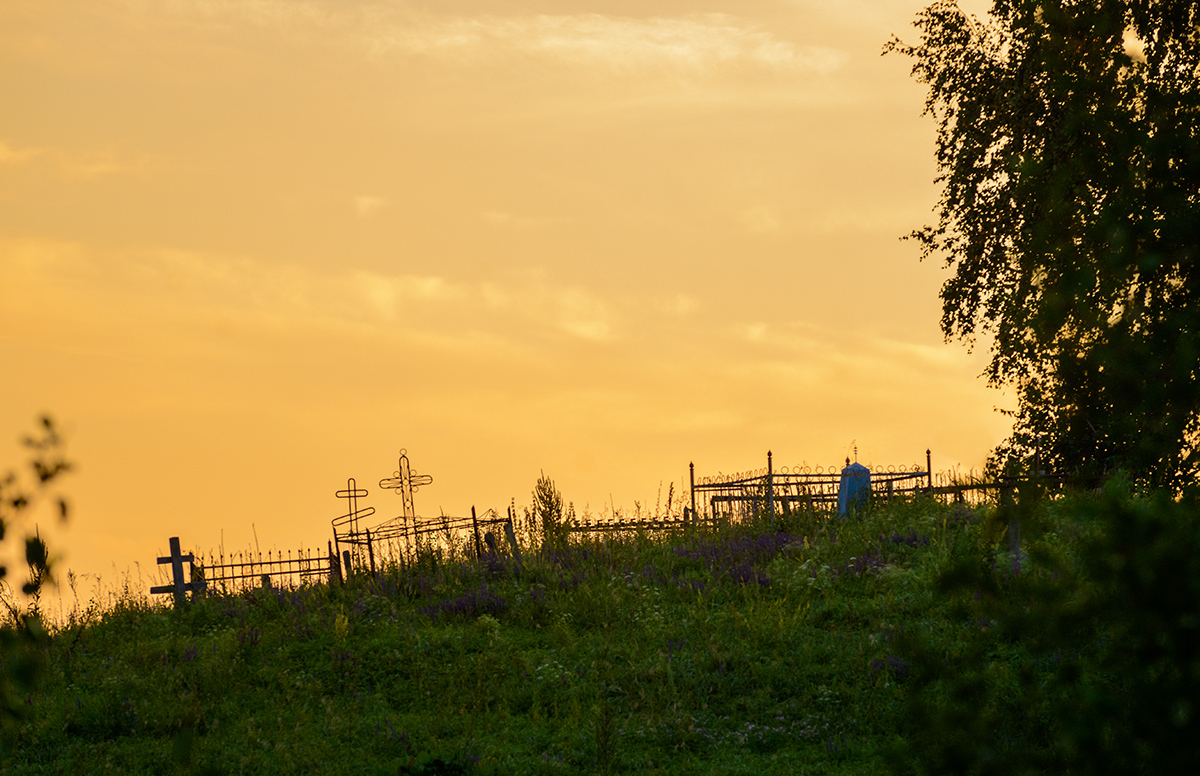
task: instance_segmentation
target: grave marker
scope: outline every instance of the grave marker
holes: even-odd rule
[[[203,593],[206,589],[206,583],[203,579],[184,581],[183,562],[189,563],[189,576],[194,573],[194,557],[192,553],[182,554],[179,537],[171,537],[169,541],[170,555],[164,557],[160,556],[157,560],[158,564],[171,564],[173,584],[151,587],[150,594],[174,593],[174,607],[181,608],[186,601],[186,592]]]
[[[393,477],[380,480],[379,487],[385,489],[394,489],[397,494],[402,496],[403,502],[402,506],[404,518],[408,521],[415,521],[415,511],[413,494],[423,485],[430,485],[433,481],[432,475],[418,474],[411,470],[409,461],[405,449],[401,449],[399,455],[398,470],[394,472]]]
[[[375,508],[369,506],[359,510],[357,502],[359,498],[367,497],[368,493],[366,489],[357,487],[355,478],[348,478],[346,488],[335,492],[336,497],[349,500],[349,513],[339,516],[331,521],[334,531],[334,537],[335,551],[340,551],[340,543],[344,537],[349,537],[348,541],[353,544],[360,544],[359,519],[375,515]],[[348,526],[348,530],[338,533],[341,526]],[[349,562],[344,569],[349,572]]]

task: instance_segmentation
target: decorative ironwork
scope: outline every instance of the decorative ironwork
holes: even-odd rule
[[[380,480],[379,487],[383,489],[393,489],[397,494],[402,496],[403,502],[402,506],[404,519],[409,522],[415,522],[416,516],[413,496],[420,486],[431,484],[433,480],[432,476],[427,474],[418,474],[410,468],[410,464],[405,449],[401,449],[399,455],[398,470],[394,472],[392,477]]]
[[[345,514],[333,519],[332,524],[336,540],[354,544],[357,536],[361,533],[359,529],[359,520],[374,515],[375,511],[374,507],[358,508],[358,498],[364,498],[369,494],[365,488],[357,488],[355,478],[348,478],[346,489],[336,491],[336,497],[349,500],[349,511]],[[339,527],[346,530],[339,531]]]
[[[421,486],[432,484],[433,476],[413,471],[405,449],[400,449],[398,468],[391,477],[379,480],[379,488],[393,490],[402,497],[402,514],[366,528],[362,527],[360,520],[376,513],[373,507],[359,508],[357,499],[368,496],[367,490],[357,487],[353,479],[348,480],[346,489],[337,491],[337,497],[350,500],[349,512],[333,520],[336,551],[334,557],[343,559],[348,573],[351,561],[350,553],[341,549],[342,544],[355,547],[358,562],[362,562],[364,552],[373,572],[376,567],[376,551],[390,553],[392,559],[403,563],[414,554],[422,541],[452,543],[456,535],[466,533],[472,538],[476,555],[483,555],[481,531],[494,526],[503,528],[515,547],[510,518],[502,518],[492,509],[478,516],[473,506],[471,516],[458,517],[442,514],[436,517],[422,518],[416,514],[413,495]]]

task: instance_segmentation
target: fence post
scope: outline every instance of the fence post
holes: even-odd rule
[[[689,462],[689,487],[691,506],[691,515],[694,520],[696,513],[695,482],[694,467],[694,462]],[[685,518],[685,525],[687,524],[687,520]]]
[[[173,577],[174,599],[176,608],[181,608],[186,600],[186,590],[182,565],[183,558],[180,547],[180,541],[178,537],[171,537],[169,541],[170,553],[170,560]]]
[[[477,559],[481,559],[483,555],[478,523],[475,506],[472,504],[471,511],[476,553]]]
[[[331,540],[328,544],[330,575],[330,585],[332,586],[335,582],[340,585],[343,581],[340,562],[333,546],[333,542]]]
[[[372,540],[370,530],[366,529],[366,534],[370,567],[373,577],[376,573],[376,568],[375,559],[373,551]]]
[[[766,491],[770,529],[773,531],[775,526],[775,507],[773,483],[773,465],[772,452],[768,449],[767,458],[767,464]]]
[[[927,457],[927,483],[928,493],[931,497],[933,494],[933,486],[931,462],[931,450],[927,449],[926,453]]]
[[[352,568],[350,550],[342,550],[342,558],[344,562],[345,577],[348,581]]]

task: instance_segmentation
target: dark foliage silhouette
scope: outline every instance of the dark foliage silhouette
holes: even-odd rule
[[[1028,459],[1039,446],[1042,460],[1056,470],[1096,474],[1122,468],[1137,482],[1180,490],[1197,478],[1200,429],[1200,141],[1200,4],[1191,0],[995,0],[987,22],[966,15],[953,1],[939,0],[917,15],[921,43],[908,46],[895,38],[886,48],[912,57],[914,78],[930,88],[925,109],[938,123],[936,154],[942,191],[937,222],[914,233],[925,257],[942,256],[954,272],[942,289],[944,335],[974,342],[978,335],[990,341],[989,382],[1014,388],[1019,401],[1012,437],[995,452],[999,469],[1012,456]]]

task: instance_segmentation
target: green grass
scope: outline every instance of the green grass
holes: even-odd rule
[[[1070,499],[1042,507],[1018,583],[1007,576],[992,509],[973,511],[922,500],[879,506],[849,520],[786,514],[773,535],[756,526],[725,527],[720,531],[580,539],[548,552],[526,547],[524,572],[427,553],[414,568],[354,577],[343,587],[312,586],[293,591],[265,590],[198,600],[179,612],[129,596],[112,608],[78,611],[44,646],[45,671],[0,761],[6,773],[702,773],[725,774],[878,773],[890,767],[938,770],[938,752],[918,744],[917,721],[935,726],[954,692],[928,665],[956,665],[957,676],[975,677],[971,655],[983,650],[981,709],[1020,702],[1031,681],[1050,687],[1059,669],[1040,652],[979,623],[978,601],[946,583],[964,560],[988,559],[993,602],[1026,595],[1012,585],[1078,576],[1082,547],[1100,524]],[[995,716],[981,735],[1022,736],[1054,719],[1054,702],[1042,699],[1023,716]]]

